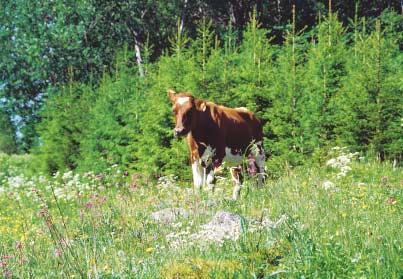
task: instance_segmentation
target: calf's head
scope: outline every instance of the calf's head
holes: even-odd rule
[[[204,101],[198,100],[194,98],[191,94],[187,93],[177,93],[173,90],[169,89],[168,92],[168,96],[172,103],[172,111],[174,115],[175,122],[174,135],[175,137],[184,136],[186,135],[196,126],[197,122],[198,113],[206,109],[206,105]]]

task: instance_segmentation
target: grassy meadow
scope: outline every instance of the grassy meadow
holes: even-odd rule
[[[251,181],[246,181],[238,201],[231,201],[232,184],[224,171],[214,193],[194,191],[190,181],[176,181],[174,176],[161,177],[157,182],[144,181],[141,176],[130,176],[114,165],[104,174],[57,173],[53,176],[45,176],[27,171],[35,158],[30,155],[0,155],[0,276],[7,278],[402,278],[402,169],[387,163],[381,163],[349,153],[344,149],[334,149],[331,153],[305,166],[286,169],[281,177],[275,180],[267,179],[266,185],[258,190]],[[232,232],[227,231],[223,238],[213,232],[208,237],[198,234],[217,212],[223,211],[240,216],[240,226]],[[178,214],[169,220],[155,220],[152,213],[168,208],[179,208],[187,214]]]
[[[21,0],[1,1],[0,26],[0,278],[399,278],[403,278],[402,228],[403,146],[403,15],[399,1],[338,0],[280,1],[142,1],[136,0],[110,1]],[[232,201],[232,185],[228,171],[220,172],[215,192],[197,191],[193,188],[186,141],[174,139],[172,109],[167,94],[168,89],[192,93],[194,97],[228,107],[246,107],[262,120],[267,177],[264,187],[257,188],[252,178],[245,180],[239,201]]]

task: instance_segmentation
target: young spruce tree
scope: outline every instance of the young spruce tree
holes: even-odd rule
[[[339,110],[337,110],[336,99],[341,86],[341,82],[346,73],[345,67],[347,56],[347,51],[345,45],[345,34],[343,26],[337,19],[337,15],[333,13],[330,9],[327,17],[317,26],[313,32],[313,37],[306,57],[307,61],[305,72],[303,79],[303,90],[301,98],[301,127],[303,135],[304,146],[304,152],[312,152],[315,148],[324,146],[336,141],[337,134],[335,130],[338,125],[338,120],[342,117]]]

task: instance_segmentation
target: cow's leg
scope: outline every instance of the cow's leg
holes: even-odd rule
[[[239,167],[234,167],[230,168],[232,178],[233,184],[234,182],[233,196],[233,200],[237,200],[239,196],[241,189],[242,183],[241,178],[242,180],[241,169],[242,171],[241,166],[237,166]]]
[[[213,164],[216,152],[216,149],[209,145],[205,145],[207,146],[201,146],[201,147],[198,152],[202,154],[201,159],[201,164],[203,168],[203,186],[205,190],[209,190],[214,191],[214,186],[215,181],[214,174],[214,164]]]
[[[214,191],[215,187],[215,183],[214,168],[212,164],[205,168],[206,176],[205,183],[208,191],[209,190]]]
[[[254,154],[250,153],[247,158],[247,169],[248,173],[251,177],[255,177],[258,174],[259,170],[258,166],[256,162],[256,158]]]
[[[217,148],[210,148],[210,152],[209,150],[209,146],[207,147],[205,153],[204,151],[203,157],[207,157],[209,159],[205,160],[204,160],[206,166],[205,167],[205,173],[206,171],[205,180],[207,190],[215,191],[215,181],[216,183],[214,169],[219,167],[222,163],[225,153],[225,149],[219,146],[222,146],[218,144],[216,144]]]
[[[193,182],[196,189],[200,190],[204,182],[204,173],[203,168],[200,163],[199,160],[197,160],[192,163]]]

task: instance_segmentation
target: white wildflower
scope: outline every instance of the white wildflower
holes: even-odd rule
[[[350,166],[346,165],[344,166],[343,166],[340,168],[341,172],[345,172],[346,173],[352,170],[352,168]]]
[[[334,158],[329,159],[326,163],[326,166],[336,169],[338,169],[341,171],[335,176],[338,178],[345,177],[352,169],[349,165],[354,158],[358,157],[359,153],[358,152],[352,153],[346,153],[348,152],[346,148],[344,147],[342,148],[333,148],[334,151],[338,151],[338,156]]]
[[[69,172],[64,173],[62,177],[64,181],[68,180],[73,177],[73,172],[71,171],[67,171]]]
[[[122,259],[125,259],[126,255],[124,251],[123,250],[119,250],[117,253],[118,257]]]
[[[326,190],[332,190],[336,188],[334,183],[328,180],[324,181],[322,184],[322,188]]]
[[[180,222],[172,224],[173,229],[174,228],[178,228],[182,227],[182,223]]]
[[[176,186],[176,183],[177,177],[173,175],[166,175],[168,176],[163,176],[158,179],[158,181],[157,185],[163,188],[163,189],[167,189],[172,190],[173,187],[180,188]]]
[[[336,178],[338,178],[338,179],[346,176],[348,174],[345,172],[338,172],[340,173],[336,174]]]
[[[66,197],[65,192],[63,188],[56,188],[54,189],[54,193],[56,197],[56,198],[60,199],[64,199]]]
[[[22,187],[25,183],[26,182],[24,177],[22,175],[20,176],[16,176],[8,177],[8,184],[10,188],[14,189]]]
[[[337,160],[334,158],[329,159],[326,163],[326,166],[334,167],[337,163]]]

